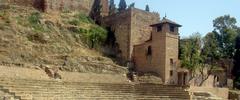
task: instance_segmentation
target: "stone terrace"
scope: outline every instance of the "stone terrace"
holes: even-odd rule
[[[177,100],[175,99],[181,100],[190,99],[189,93],[182,88],[181,87],[167,86],[160,85],[156,84],[127,84],[121,83],[123,84],[103,83],[96,83],[74,82],[65,82],[51,81],[35,80],[13,79],[8,79],[0,78],[0,90],[1,90],[12,95],[16,100],[18,99],[23,100],[76,100],[89,99],[94,100],[92,99],[113,100],[142,100],[150,99],[173,100]]]
[[[81,99],[88,100],[98,99],[103,100],[142,100],[151,99],[160,100],[158,99],[165,100],[175,100],[177,99],[188,100],[190,97],[189,93],[185,88],[173,86],[168,86],[159,84],[143,83],[129,83],[125,75],[119,74],[101,74],[69,72],[59,72],[62,76],[62,80],[57,80],[51,79],[42,71],[38,69],[32,69],[13,67],[8,67],[0,66],[0,100],[1,100],[5,97],[10,98],[14,98],[14,100],[83,100]]]

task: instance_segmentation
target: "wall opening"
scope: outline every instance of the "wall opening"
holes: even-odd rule
[[[157,27],[157,32],[161,32],[162,30],[162,25]]]
[[[173,32],[174,32],[174,28],[176,27],[170,25],[170,31]]]
[[[150,64],[151,63],[152,57],[152,47],[150,46],[148,46],[146,54],[147,60]]]
[[[170,59],[170,65],[173,66],[174,64],[173,59]]]
[[[107,34],[107,38],[105,42],[106,45],[108,45],[113,48],[116,46],[116,38],[114,32],[115,31],[112,31],[110,27],[107,27],[108,33]]]
[[[170,75],[172,78],[173,74],[173,70],[170,70]]]
[[[152,56],[152,50],[151,46],[148,46],[147,52],[147,56]]]

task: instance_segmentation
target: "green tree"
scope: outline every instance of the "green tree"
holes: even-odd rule
[[[237,31],[236,27],[237,28],[236,24],[237,22],[235,18],[230,16],[231,15],[223,15],[225,16],[221,16],[217,18],[213,21],[214,31],[218,33],[219,35],[219,47],[221,48],[221,52],[224,59],[225,58],[231,59],[233,57],[234,51],[235,39],[237,35]]]
[[[235,49],[235,40],[237,36],[237,33],[235,29],[232,29],[228,28],[224,30],[221,38],[223,43],[222,46],[222,48],[223,52],[222,52],[224,55],[224,57],[232,59],[231,58],[233,57]]]
[[[86,33],[86,37],[88,41],[89,43],[90,41],[90,48],[93,48],[97,46],[102,44],[104,41],[105,43],[105,41],[107,37],[107,31],[103,28],[98,26],[94,26],[89,30],[90,31]]]
[[[236,40],[236,47],[235,45],[236,52],[234,56],[234,66],[232,72],[233,77],[234,75],[234,87],[240,89],[240,35],[239,35]]]
[[[208,71],[211,72],[212,72],[212,70],[216,68],[218,62],[221,56],[220,51],[220,49],[218,45],[219,43],[218,44],[218,39],[219,35],[215,32],[211,32],[209,33],[202,39],[203,41],[203,46],[201,52],[202,61],[203,61],[202,63],[203,65],[199,67],[199,70],[201,74],[202,79],[202,83],[201,81],[200,86],[208,79],[211,73],[204,74],[204,70],[206,67]]]
[[[146,5],[145,11],[151,12],[150,11],[149,5]]]
[[[124,0],[120,0],[119,5],[119,9],[118,7],[119,11],[121,11],[126,10],[127,6],[126,1]]]
[[[131,3],[128,7],[129,8],[135,8],[135,3]]]
[[[100,0],[95,0],[93,6],[93,8],[91,9],[93,9],[91,13],[91,18],[95,21],[97,22],[101,16],[102,7],[101,2]]]
[[[204,63],[208,64],[212,66],[214,66],[216,63],[215,62],[220,59],[221,54],[220,53],[220,49],[218,45],[219,43],[218,44],[218,39],[219,35],[215,32],[211,32],[209,33],[204,37],[203,42],[203,46],[201,54],[203,58]]]
[[[194,34],[188,38],[182,39],[180,42],[180,52],[181,66],[188,69],[193,73],[194,73],[196,69],[200,66],[202,61],[201,54],[201,35],[198,33],[196,33]]]
[[[111,15],[115,13],[116,13],[116,6],[114,2],[114,0],[110,0],[109,11],[110,9],[109,14],[110,15]]]

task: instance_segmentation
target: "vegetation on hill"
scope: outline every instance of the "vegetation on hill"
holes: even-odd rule
[[[48,13],[42,13],[32,8],[26,7],[11,6],[0,10],[0,65],[12,66],[31,67],[46,65],[52,65],[62,67],[61,69],[67,71],[85,72],[102,73],[125,73],[125,69],[117,65],[110,59],[105,57],[99,52],[96,50],[100,50],[101,45],[105,40],[107,35],[107,31],[103,28],[97,25],[88,17],[78,12],[67,12],[67,11],[60,13],[56,12]]]

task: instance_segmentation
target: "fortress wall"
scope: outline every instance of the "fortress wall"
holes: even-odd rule
[[[112,31],[115,32],[116,41],[119,45],[120,49],[122,52],[122,58],[127,61],[127,60],[131,60],[133,48],[134,45],[141,44],[148,40],[150,38],[150,34],[152,29],[149,25],[157,23],[160,19],[158,14],[147,12],[146,11],[134,8],[132,8],[122,12],[120,12],[111,16],[105,17],[103,20],[103,22],[104,26],[109,27],[111,27]]]
[[[22,6],[27,6],[31,7],[32,6],[38,9],[38,10],[45,11],[57,11],[72,10],[76,10],[82,12],[86,14],[89,14],[91,12],[94,1],[95,0],[4,0],[0,2],[1,3],[7,3],[14,4]]]
[[[121,52],[121,54],[120,54],[123,59],[126,60],[130,57],[128,56],[129,52],[129,37],[131,30],[131,10],[125,10],[127,11],[117,13],[113,15],[106,17],[104,17],[102,22],[103,26],[111,28],[112,32],[114,32],[115,38],[116,36],[116,42],[119,46],[119,48]]]
[[[151,35],[152,27],[149,26],[156,23],[158,23],[160,21],[160,17],[159,14],[157,14],[153,13],[138,9],[134,8],[130,11],[132,11],[131,20],[131,33],[130,50],[130,55],[129,55],[131,58],[132,54],[134,45],[137,45],[145,43],[146,41],[150,39]]]
[[[90,12],[92,8],[94,1],[95,0],[46,0],[45,4],[46,6],[46,11],[57,11],[72,10],[76,10],[84,13],[88,15]]]

